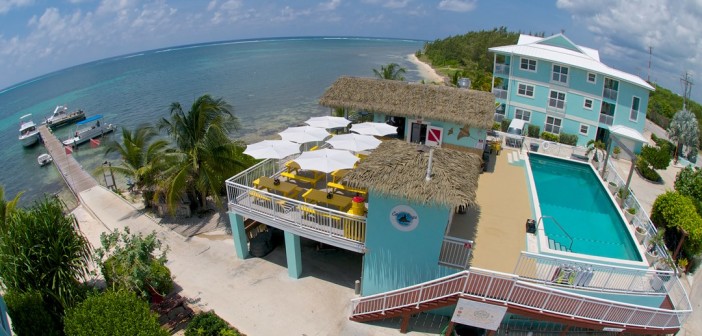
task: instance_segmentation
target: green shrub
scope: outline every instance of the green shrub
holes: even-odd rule
[[[237,330],[229,326],[227,322],[222,319],[213,312],[203,312],[195,316],[190,322],[185,332],[185,336],[225,336],[233,335],[238,336],[239,334]]]
[[[548,141],[558,142],[559,140],[559,136],[555,134],[547,132],[543,132],[542,134],[541,132],[541,138]]]
[[[9,315],[12,320],[12,329],[15,334],[20,336],[25,335],[60,335],[60,325],[54,321],[52,316],[43,302],[42,294],[36,290],[32,290],[22,293],[7,291],[4,296]]]
[[[564,144],[573,146],[577,145],[578,137],[578,136],[574,134],[562,133],[561,133],[559,137],[559,142]]]
[[[642,157],[638,155],[636,163],[636,168],[639,173],[644,178],[650,181],[655,182],[660,182],[662,179],[660,175],[656,171],[651,168],[646,160]]]
[[[528,125],[528,136],[534,138],[539,138],[540,131],[540,127],[536,125],[530,125],[532,124]]]
[[[496,131],[501,129],[501,123],[499,122],[494,122],[492,127],[493,128],[491,129]]]
[[[689,270],[693,271],[698,265],[695,261],[695,256],[699,254],[702,250],[702,218],[697,212],[692,199],[678,192],[669,191],[660,195],[653,203],[651,214],[651,219],[656,226],[669,228],[666,230],[665,241],[667,246],[672,247],[676,246],[682,238],[682,229],[687,233],[687,237],[684,242],[682,248],[682,253],[680,257],[684,257],[691,261]]]
[[[148,304],[136,296],[134,292],[124,291],[107,291],[100,294],[91,296],[75,307],[67,310],[64,322],[64,331],[67,336],[101,336],[124,335],[165,336],[169,333],[160,327],[156,315],[150,311]]]
[[[147,278],[147,282],[154,287],[159,294],[165,295],[169,294],[173,289],[173,282],[170,269],[166,266],[161,263],[157,260],[153,260],[150,268],[151,272],[150,276]]]
[[[512,120],[513,119],[508,119],[506,118],[501,121],[500,131],[505,132],[507,131]]]
[[[692,168],[688,166],[681,170],[676,176],[674,185],[676,190],[682,194],[692,198],[697,208],[698,213],[702,216],[702,169],[696,168]]]
[[[651,139],[653,140],[657,147],[665,149],[667,149],[672,157],[674,156],[676,148],[676,145],[670,141],[663,138],[660,138],[656,136],[656,135],[652,133],[651,135]]]
[[[666,169],[668,166],[672,158],[669,150],[665,147],[655,147],[644,145],[641,151],[641,157],[643,157],[653,169]]]

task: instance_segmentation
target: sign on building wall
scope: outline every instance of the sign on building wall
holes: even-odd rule
[[[497,330],[507,310],[507,307],[478,302],[464,299],[459,299],[455,310],[451,320],[453,322],[485,329],[490,330]]]
[[[436,147],[440,147],[442,143],[443,137],[443,128],[440,127],[430,126],[427,129],[427,134],[425,144],[428,146]]]
[[[401,231],[405,231],[406,232],[414,230],[419,224],[419,219],[417,214],[415,210],[409,206],[405,205],[397,205],[391,209],[389,217],[390,217],[390,221],[395,228]]]

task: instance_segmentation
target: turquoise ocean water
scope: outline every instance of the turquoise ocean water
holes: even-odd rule
[[[104,122],[131,128],[143,123],[153,123],[167,115],[170,104],[177,101],[188,108],[193,100],[204,93],[223,98],[231,104],[242,125],[237,137],[249,143],[266,138],[277,138],[275,134],[289,126],[297,125],[312,116],[329,115],[329,109],[319,106],[317,102],[322,93],[338,76],[373,76],[372,69],[391,62],[396,62],[407,69],[406,81],[422,80],[416,68],[406,57],[423,47],[423,41],[384,39],[315,37],[233,41],[184,46],[142,52],[93,62],[58,71],[1,91],[0,97],[0,182],[10,197],[23,190],[22,204],[27,204],[43,195],[65,191],[64,184],[54,166],[39,168],[35,158],[45,151],[41,145],[25,150],[17,141],[19,120],[22,115],[31,113],[34,121],[39,123],[52,112],[56,105],[67,105],[70,110],[83,109],[88,115],[103,114]],[[92,148],[84,144],[74,154],[79,162],[90,171],[106,160],[116,161],[117,157],[104,157],[105,147]],[[68,126],[54,132],[62,139],[76,128]],[[107,139],[120,139],[119,131]]]

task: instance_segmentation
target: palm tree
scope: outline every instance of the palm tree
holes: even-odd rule
[[[115,172],[134,179],[134,184],[137,189],[153,189],[156,184],[158,173],[163,170],[169,142],[164,139],[154,139],[158,134],[157,130],[148,125],[140,125],[133,131],[126,128],[122,128],[122,142],[115,141],[108,144],[105,156],[112,152],[116,152],[120,154],[120,159],[119,164],[108,168]],[[97,173],[102,173],[106,168],[102,166],[97,169]]]
[[[671,140],[676,142],[676,149],[674,157],[675,162],[677,163],[678,154],[682,154],[689,159],[692,157],[696,157],[699,138],[699,131],[697,119],[691,111],[684,109],[675,114],[672,119],[668,130],[668,134]],[[685,149],[683,153],[679,153],[684,149]]]
[[[406,69],[400,66],[396,63],[391,63],[386,66],[381,66],[380,70],[376,69],[373,69],[373,72],[377,78],[391,80],[395,80],[404,81],[405,79],[402,74],[406,73]]]
[[[225,180],[251,165],[253,161],[242,154],[244,147],[243,143],[229,139],[228,134],[238,128],[238,123],[231,111],[231,106],[221,98],[215,99],[208,95],[203,95],[195,100],[190,109],[186,112],[178,102],[173,103],[170,108],[170,119],[163,118],[159,124],[159,129],[165,129],[174,142],[174,159],[164,173],[164,177],[161,184],[161,192],[165,197],[170,209],[173,210],[184,195],[201,209],[206,206],[207,197],[211,196],[216,203],[220,203],[220,193],[223,189]]]
[[[593,139],[588,141],[586,145],[587,149],[586,154],[587,155],[594,151],[595,153],[593,157],[594,162],[599,162],[598,152],[599,154],[600,150],[603,154],[604,157],[604,152],[606,149],[606,144],[599,140],[595,140]]]
[[[5,230],[6,226],[6,221],[12,212],[13,213],[22,194],[22,192],[18,193],[12,200],[8,201],[5,200],[4,188],[0,185],[0,234]]]

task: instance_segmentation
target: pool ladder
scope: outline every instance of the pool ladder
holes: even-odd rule
[[[545,218],[549,218],[553,220],[560,229],[566,236],[570,241],[570,243],[567,248],[562,244],[546,236],[549,241],[549,246],[551,247],[550,241],[551,242],[552,240],[553,244],[553,248],[558,250],[570,252],[572,251],[572,246],[574,241],[573,239],[553,216],[543,215],[545,216],[541,216],[537,222],[536,228],[538,231],[539,225],[543,220]],[[566,249],[564,250],[561,248],[559,247],[562,247]],[[545,231],[544,234],[545,236]]]

